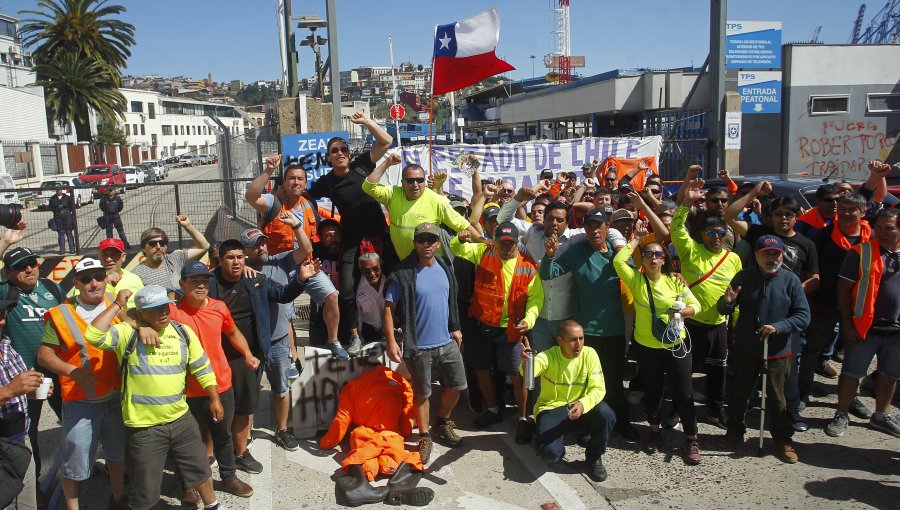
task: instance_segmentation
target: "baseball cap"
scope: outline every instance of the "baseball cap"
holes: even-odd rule
[[[428,222],[424,222],[415,227],[414,232],[414,239],[424,236],[436,237],[439,238],[439,228],[433,223]]]
[[[257,228],[251,228],[246,230],[241,234],[240,239],[241,244],[245,247],[248,248],[256,246],[260,237],[267,239],[269,238],[259,229]]]
[[[775,250],[780,252],[784,252],[784,246],[783,242],[779,237],[772,235],[765,235],[758,238],[755,244],[755,251],[762,251]]]
[[[632,212],[626,209],[617,209],[610,217],[610,222],[613,223],[620,220],[636,220],[637,218]]]
[[[125,253],[124,243],[121,239],[113,238],[108,238],[101,241],[98,246],[98,251],[102,251],[106,249],[113,248]]]
[[[518,241],[519,235],[518,229],[513,222],[505,222],[497,226],[494,238],[499,241]]]
[[[550,169],[545,169],[540,172],[540,174],[539,178],[542,180],[548,179],[552,180],[553,178],[553,173]]]
[[[181,278],[187,278],[187,277],[200,275],[205,276],[212,276],[213,274],[206,265],[199,261],[192,261],[187,264],[182,268],[181,273]]]
[[[455,209],[460,208],[461,208],[465,209],[467,206],[466,202],[462,200],[450,200],[450,206]]]
[[[603,206],[593,209],[584,216],[583,220],[584,222],[591,221],[596,221],[602,223],[608,223],[608,217],[605,211]]]
[[[615,210],[614,206],[610,204],[603,204],[597,207],[597,209],[601,210],[605,215],[606,213],[607,218],[609,218]]]
[[[581,167],[581,169],[588,169],[592,168],[591,164],[589,163],[584,163]]]
[[[152,308],[165,305],[173,302],[173,300],[169,299],[167,290],[163,287],[158,285],[148,285],[137,291],[135,295],[134,301],[136,309],[140,310]]]
[[[488,219],[493,218],[499,216],[500,208],[496,206],[491,206],[484,209],[483,214],[483,218]]]
[[[17,247],[7,251],[3,258],[4,265],[8,267],[13,266],[30,258],[34,258],[37,259],[37,255],[29,249],[24,247]]]
[[[100,270],[105,272],[105,269],[101,263],[96,259],[88,257],[83,258],[75,265],[74,270],[75,274],[87,271],[94,270]]]

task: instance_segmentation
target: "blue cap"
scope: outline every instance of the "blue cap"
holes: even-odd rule
[[[199,261],[192,261],[183,266],[181,273],[181,278],[186,278],[192,276],[212,276],[213,274],[206,265]]]
[[[781,252],[785,250],[783,242],[779,237],[772,235],[765,235],[758,238],[755,244],[755,251],[760,251],[775,250]]]
[[[134,299],[136,309],[141,310],[166,305],[175,301],[168,298],[168,292],[164,287],[157,285],[150,285],[144,287],[137,292]]]

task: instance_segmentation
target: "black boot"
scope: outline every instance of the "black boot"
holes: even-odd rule
[[[398,467],[388,482],[387,486],[389,491],[406,490],[416,487],[422,477],[422,472],[413,471],[409,463],[403,462]]]
[[[415,487],[407,490],[392,490],[383,503],[396,506],[402,505],[415,506],[426,506],[434,499],[434,493],[432,489],[427,487]]]
[[[348,470],[346,475],[337,479],[335,490],[337,502],[342,505],[353,507],[366,504],[383,502],[388,494],[388,488],[384,487],[376,488],[371,485],[364,474],[360,465],[352,465]]]

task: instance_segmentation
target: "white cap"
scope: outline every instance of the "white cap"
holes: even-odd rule
[[[102,264],[97,260],[89,257],[85,257],[80,260],[75,266],[74,270],[76,274],[84,271],[95,270],[105,270]]]

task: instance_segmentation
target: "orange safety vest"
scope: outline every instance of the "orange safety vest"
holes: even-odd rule
[[[277,219],[280,214],[286,211],[293,212],[293,208],[286,205],[282,204],[279,214],[275,215],[274,219],[268,223],[261,225],[261,229],[268,238],[266,243],[269,254],[272,255],[287,251],[294,251],[295,238],[293,230],[290,226]],[[303,226],[306,235],[312,240],[316,233],[317,227],[317,222],[314,207],[305,199],[300,197]]]
[[[48,311],[45,319],[56,331],[61,345],[54,349],[59,358],[70,365],[87,368],[93,372],[95,379],[95,384],[92,390],[88,391],[76,384],[72,378],[64,375],[59,375],[61,395],[63,400],[74,401],[99,398],[113,391],[119,390],[121,386],[121,378],[119,373],[117,356],[114,351],[101,350],[86,342],[83,334],[89,324],[76,313],[74,306],[69,303],[63,303]],[[108,307],[115,298],[108,292],[104,297],[104,304]],[[113,323],[119,323],[119,319],[115,317]],[[119,341],[128,341],[128,339],[119,339]]]
[[[864,340],[874,320],[874,307],[884,268],[883,262],[881,258],[879,244],[877,239],[856,245],[852,248],[860,257],[859,276],[853,288],[853,313],[852,318],[856,331]]]
[[[506,285],[503,279],[503,261],[492,247],[487,247],[476,270],[474,292],[468,314],[486,325],[498,327],[501,321]],[[517,256],[513,279],[509,290],[507,335],[510,342],[518,342],[522,336],[516,329],[516,324],[524,318],[527,301],[527,292],[530,284],[537,274],[537,265],[519,251]]]

